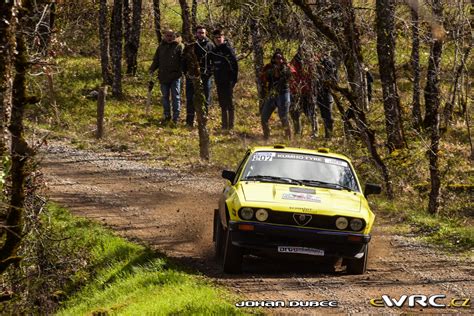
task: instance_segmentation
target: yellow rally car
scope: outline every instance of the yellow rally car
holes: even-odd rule
[[[215,253],[217,258],[222,260],[224,273],[237,273],[241,272],[243,254],[261,254],[270,253],[333,259],[343,258],[349,274],[364,274],[367,266],[368,245],[371,238],[370,234],[375,216],[369,208],[366,195],[381,193],[381,186],[367,183],[363,193],[359,182],[349,159],[343,155],[330,153],[328,149],[310,150],[306,149],[288,148],[282,145],[276,145],[272,147],[254,147],[247,151],[236,172],[224,170],[221,174],[228,182],[219,201],[219,208],[215,210],[213,239],[215,243]]]

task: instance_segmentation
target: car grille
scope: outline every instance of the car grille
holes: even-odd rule
[[[288,212],[269,211],[269,217],[266,222],[269,223],[286,225],[297,226],[313,228],[336,229],[335,224],[335,216],[330,216],[309,214]],[[300,215],[304,216],[305,219],[301,218]]]

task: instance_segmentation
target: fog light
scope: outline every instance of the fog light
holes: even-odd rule
[[[246,220],[248,220],[252,219],[254,212],[252,208],[242,208],[240,212],[242,218]]]
[[[269,215],[268,216],[268,211],[264,209],[258,209],[255,214],[257,220],[262,222],[267,220]]]
[[[350,228],[355,231],[360,231],[362,229],[363,225],[363,221],[361,219],[355,218],[350,221]]]
[[[349,223],[348,222],[347,218],[343,217],[338,217],[336,220],[335,224],[338,229],[343,230],[347,228]]]

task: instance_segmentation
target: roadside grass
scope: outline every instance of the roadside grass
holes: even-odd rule
[[[231,302],[239,300],[236,296],[213,284],[202,276],[190,274],[185,272],[168,259],[155,253],[146,247],[129,242],[96,223],[72,216],[66,209],[51,204],[48,208],[55,228],[64,236],[72,241],[74,246],[70,251],[80,250],[88,252],[80,254],[87,261],[83,268],[71,277],[71,284],[65,290],[64,296],[68,299],[62,302],[58,315],[90,315],[103,313],[119,315],[135,315],[152,314],[175,315],[188,314],[211,315],[241,315],[249,312],[235,308]],[[78,284],[84,285],[75,293]]]
[[[391,201],[381,198],[374,198],[371,203],[373,211],[382,218],[382,221],[394,224],[393,232],[398,234],[414,236],[425,242],[439,246],[451,252],[460,253],[471,255],[474,248],[474,231],[472,218],[472,214],[453,214],[453,210],[448,209],[439,214],[430,214],[426,212],[426,208],[422,200],[412,199],[406,199],[395,201]],[[458,207],[469,205],[468,201],[469,197],[462,197],[458,203]]]

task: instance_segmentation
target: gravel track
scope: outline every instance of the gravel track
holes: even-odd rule
[[[369,304],[369,300],[385,294],[398,299],[401,295],[422,294],[426,295],[445,294],[447,304],[451,298],[470,298],[474,288],[473,256],[457,256],[445,254],[434,248],[421,244],[413,238],[394,235],[389,223],[376,222],[370,249],[368,274],[360,276],[346,275],[342,269],[330,271],[315,270],[314,266],[303,262],[281,261],[250,257],[244,260],[244,274],[236,276],[223,275],[219,266],[213,259],[212,228],[213,211],[224,183],[218,174],[189,174],[184,171],[162,168],[160,160],[146,153],[114,152],[95,152],[73,149],[60,142],[54,142],[43,148],[41,165],[46,181],[50,199],[68,207],[76,215],[90,218],[110,227],[123,236],[143,243],[185,265],[197,270],[211,279],[250,300],[338,300],[338,308],[267,308],[267,312],[277,314],[378,313],[460,313],[473,314],[472,308],[396,308],[374,307]]]

